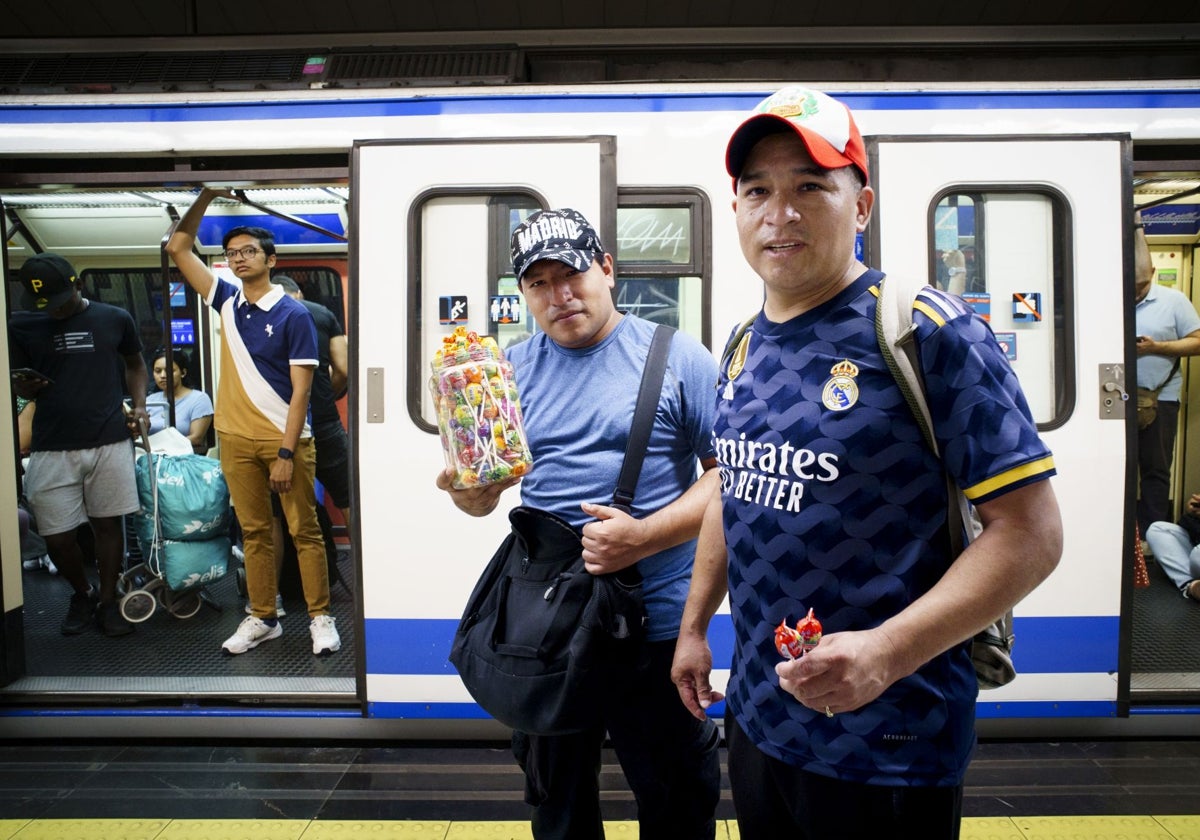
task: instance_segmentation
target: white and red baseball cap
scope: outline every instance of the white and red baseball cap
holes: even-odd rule
[[[848,107],[824,93],[801,86],[790,86],[780,90],[758,104],[751,115],[732,134],[726,150],[726,168],[736,184],[746,160],[755,144],[768,135],[789,128],[801,138],[814,162],[828,169],[856,166],[865,180],[869,181],[867,158],[863,139]]]

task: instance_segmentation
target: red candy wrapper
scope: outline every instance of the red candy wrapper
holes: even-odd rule
[[[775,630],[775,645],[781,656],[790,660],[799,658],[818,644],[822,635],[822,624],[814,617],[814,610],[810,609],[806,617],[798,622],[795,629],[788,627],[786,617]]]

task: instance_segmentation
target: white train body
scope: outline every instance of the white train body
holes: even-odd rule
[[[679,324],[719,353],[730,328],[756,310],[762,293],[738,246],[723,159],[726,139],[748,109],[773,87],[759,84],[331,92],[208,96],[0,98],[0,161],[20,161],[25,172],[39,159],[136,159],[315,154],[348,155],[348,207],[343,213],[349,244],[298,245],[282,252],[348,256],[347,306],[352,368],[348,412],[355,493],[348,533],[356,566],[359,625],[356,677],[341,684],[339,726],[355,719],[380,731],[413,731],[388,724],[430,723],[438,733],[466,731],[487,717],[472,701],[446,659],[455,624],[480,569],[506,529],[504,513],[471,520],[433,487],[442,459],[425,388],[429,357],[450,325],[439,324],[442,298],[468,300],[467,327],[494,334],[491,298],[513,293],[503,274],[502,227],[519,200],[578,208],[596,222],[619,267],[656,270],[687,246],[670,293]],[[1056,489],[1065,523],[1065,554],[1057,571],[1015,609],[1017,681],[979,697],[981,721],[1123,720],[1137,684],[1130,663],[1135,427],[1119,395],[1134,388],[1130,239],[1134,144],[1200,144],[1200,88],[1180,85],[936,90],[842,86],[828,90],[852,106],[868,145],[879,202],[863,244],[868,262],[889,273],[935,275],[941,252],[971,247],[987,289],[967,292],[1005,342],[1057,463]],[[153,267],[168,219],[155,210],[156,237],[121,243],[109,254],[82,247],[72,255],[79,268],[116,258]],[[9,483],[0,491],[5,611],[21,606]],[[711,627],[718,687],[724,683],[732,639],[726,612]],[[47,188],[35,175],[0,179],[0,193],[17,197]],[[292,710],[301,727],[330,713],[328,705],[310,704],[300,692]],[[207,180],[202,172],[179,170],[169,188],[191,188]],[[11,236],[9,269],[29,253]],[[269,174],[275,188],[293,186],[284,167]],[[187,717],[194,712],[168,703],[156,713]],[[0,451],[14,451],[7,429],[0,431]],[[974,228],[986,209],[988,241]],[[38,712],[36,701],[22,709],[24,725]],[[1013,295],[1034,303],[1035,315],[1022,311]],[[168,182],[152,173],[140,190]],[[13,721],[0,706],[0,732]]]

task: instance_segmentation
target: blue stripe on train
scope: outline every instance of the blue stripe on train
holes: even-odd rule
[[[986,693],[981,693],[976,713],[978,719],[1024,718],[1081,718],[1116,717],[1117,711],[1115,701],[1032,701],[987,703]],[[382,719],[435,720],[487,720],[491,717],[474,703],[449,703],[376,702],[368,704],[368,717]],[[709,711],[709,716],[718,720],[724,717],[725,703],[713,704]]]
[[[1017,617],[1014,622],[1015,647],[1014,660],[1018,671],[1024,673],[1115,673],[1117,669],[1117,649],[1119,622],[1118,616],[1083,616],[1079,617]],[[447,660],[457,621],[453,619],[368,619],[365,624],[366,670],[372,674],[453,674],[454,670]],[[730,661],[733,647],[731,622],[725,614],[715,617],[708,636],[717,668]]]
[[[439,96],[414,98],[381,98],[341,101],[297,101],[195,102],[184,104],[148,104],[144,103],[87,105],[0,105],[0,122],[14,124],[208,122],[212,121],[392,117],[479,114],[708,112],[713,111],[746,111],[773,90],[765,90],[732,93],[681,93],[665,94],[581,93],[560,95],[492,93],[487,95]],[[1011,110],[1186,108],[1200,107],[1200,92],[1193,90],[1147,90],[1057,91],[1013,91],[830,92],[855,110]]]

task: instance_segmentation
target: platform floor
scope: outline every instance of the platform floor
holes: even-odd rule
[[[294,744],[48,744],[0,743],[0,840],[284,840],[339,838],[529,838],[521,777],[504,743],[314,746]],[[967,778],[963,837],[972,840],[1089,840],[1093,838],[1200,840],[1200,739],[1102,742],[982,742]],[[637,838],[632,799],[612,754],[606,753],[602,779],[604,811],[610,838]],[[718,839],[739,837],[727,788],[720,803]]]

